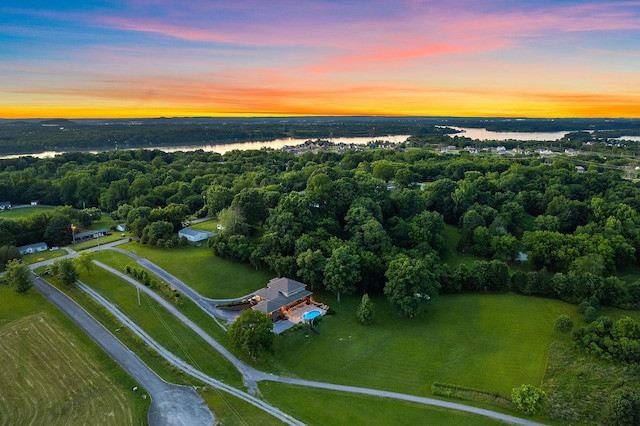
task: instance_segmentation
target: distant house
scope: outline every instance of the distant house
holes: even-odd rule
[[[178,233],[178,237],[182,237],[186,238],[189,242],[196,242],[204,240],[209,238],[209,233],[205,231],[193,229],[194,228],[182,228]]]
[[[88,241],[86,240],[96,239],[110,234],[107,228],[100,228],[102,229],[91,230],[79,233],[75,233],[74,238],[75,242]]]
[[[38,201],[34,200],[35,201],[31,201],[30,204],[32,206],[36,206],[40,203]]]
[[[583,173],[585,172],[585,168],[583,166],[577,165],[579,166],[575,166],[576,171],[579,173]]]
[[[116,226],[116,230],[119,232],[124,232],[126,229],[126,224],[122,223],[123,224],[117,224]]]
[[[272,320],[276,321],[285,317],[287,311],[300,304],[310,302],[311,291],[306,290],[306,284],[287,278],[274,278],[268,282],[267,287],[259,290],[254,295],[253,300],[258,303],[252,306],[252,309],[260,311],[271,316]]]
[[[0,211],[9,210],[12,208],[11,202],[7,201],[0,201]]]
[[[38,243],[32,244],[31,245],[27,245],[19,247],[18,248],[19,253],[22,255],[30,254],[40,252],[47,251],[48,247],[46,243],[42,242]]]

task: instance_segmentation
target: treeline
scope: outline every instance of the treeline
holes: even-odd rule
[[[126,223],[132,232],[150,242],[167,242],[189,216],[216,216],[225,229],[209,242],[215,253],[273,271],[340,294],[375,292],[385,293],[403,315],[417,315],[438,292],[481,291],[510,291],[557,298],[576,303],[586,300],[633,309],[640,307],[640,286],[636,279],[619,279],[619,273],[637,265],[640,258],[640,187],[614,170],[589,167],[583,174],[559,157],[550,165],[543,158],[443,155],[422,148],[374,149],[345,152],[328,151],[298,155],[277,151],[235,151],[222,155],[203,152],[115,151],[99,154],[70,153],[48,159],[24,158],[0,161],[0,192],[13,203],[37,200],[49,204],[95,207]],[[459,239],[455,250],[472,253],[483,259],[469,265],[449,263],[452,242],[444,239]],[[28,239],[27,235],[7,230],[7,221],[0,222],[0,245]],[[508,266],[520,265],[512,274]]]
[[[116,121],[108,124],[100,123],[87,124],[65,120],[52,120],[40,123],[22,122],[12,122],[0,124],[0,154],[33,153],[48,151],[93,150],[106,150],[156,146],[218,144],[253,141],[267,141],[280,138],[299,138],[320,139],[355,136],[370,137],[383,136],[391,134],[423,134],[446,133],[446,129],[436,127],[430,121],[418,120],[363,119],[357,120],[279,120],[233,119],[206,121],[162,120],[144,120],[137,124]]]

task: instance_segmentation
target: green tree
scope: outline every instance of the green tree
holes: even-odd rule
[[[558,317],[555,323],[554,330],[559,333],[564,337],[568,333],[572,331],[574,324],[571,318],[567,315],[563,314]]]
[[[324,273],[324,284],[327,289],[337,294],[337,299],[339,303],[341,293],[352,294],[356,288],[355,286],[361,279],[359,263],[359,258],[354,249],[350,245],[344,244],[334,249],[331,256],[326,262]]]
[[[93,262],[92,255],[89,253],[85,251],[85,252],[80,253],[74,260],[77,266],[86,270],[87,274],[90,274],[93,268]]]
[[[640,395],[637,390],[627,386],[623,386],[613,391],[610,395],[604,407],[604,419],[606,424],[614,426],[632,426],[640,424]]]
[[[54,261],[50,268],[52,275],[62,283],[68,286],[72,286],[78,280],[79,276],[78,272],[74,263],[71,259],[65,258]]]
[[[384,288],[384,294],[388,297],[392,304],[397,307],[401,315],[411,317],[419,314],[430,299],[438,294],[440,286],[433,271],[433,262],[428,262],[421,259],[414,259],[403,254],[399,254],[391,261],[385,274],[387,278],[387,282]]]
[[[60,214],[55,214],[49,222],[44,234],[44,238],[47,243],[54,246],[65,245],[72,241],[72,235],[71,222],[68,216]]]
[[[362,298],[360,303],[357,308],[356,315],[357,320],[363,324],[368,325],[374,321],[375,317],[375,310],[374,305],[370,298],[369,298],[368,294],[364,294]]]
[[[512,401],[516,404],[517,408],[530,415],[533,415],[539,412],[546,397],[546,393],[544,391],[529,384],[524,384],[520,386],[512,389]]]
[[[4,245],[0,247],[0,271],[4,270],[7,262],[14,259],[20,259],[21,255],[16,247],[12,245]]]
[[[247,309],[242,311],[238,318],[233,322],[229,328],[229,333],[233,347],[242,352],[255,359],[264,351],[272,351],[274,337],[272,331],[273,327],[273,323],[268,315],[253,309]]]
[[[16,259],[12,259],[6,265],[6,269],[5,276],[16,292],[23,293],[30,289],[33,285],[30,268],[20,260]]]
[[[296,261],[298,268],[298,274],[304,282],[310,284],[312,291],[315,285],[322,284],[323,281],[324,269],[326,265],[326,259],[319,249],[314,251],[308,249],[303,252],[297,257]]]

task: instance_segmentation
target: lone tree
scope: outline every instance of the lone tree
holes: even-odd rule
[[[369,298],[368,294],[364,294],[358,307],[356,313],[356,317],[361,323],[366,325],[371,324],[374,320],[375,316],[375,312],[374,305],[370,298]]]
[[[385,274],[388,280],[384,288],[384,293],[395,307],[396,306],[402,316],[411,317],[419,314],[432,297],[437,295],[440,288],[440,283],[436,280],[436,276],[433,272],[433,265],[427,261],[422,259],[413,259],[404,254],[399,254],[391,261]]]
[[[82,252],[75,258],[75,262],[78,267],[83,269],[86,270],[87,274],[90,274],[92,269],[93,269],[93,260],[91,254],[87,252]]]
[[[562,314],[558,317],[555,323],[554,327],[555,331],[561,334],[563,338],[568,333],[572,331],[574,324],[571,318],[567,315]]]
[[[79,276],[78,272],[74,263],[71,259],[66,258],[55,261],[50,267],[50,270],[53,276],[65,285],[70,286],[74,285],[77,280],[78,280]]]
[[[273,323],[268,315],[252,309],[245,309],[240,315],[236,321],[232,323],[229,329],[229,333],[233,347],[245,353],[251,357],[256,359],[263,351],[272,351],[273,347]]]
[[[517,408],[530,415],[533,415],[539,412],[546,397],[546,393],[544,391],[529,384],[524,384],[519,387],[512,389],[512,401],[516,404]]]
[[[7,262],[5,276],[9,281],[10,284],[16,292],[23,293],[30,289],[33,285],[30,268],[20,260],[14,259]]]

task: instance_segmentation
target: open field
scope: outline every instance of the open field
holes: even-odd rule
[[[133,393],[130,389],[137,384],[109,357],[73,324],[43,298],[32,290],[23,295],[17,295],[8,287],[0,286],[0,294],[4,303],[0,306],[0,361],[4,367],[0,371],[0,424],[51,424],[78,425],[91,424],[114,425],[132,425],[145,424],[149,401],[142,398],[142,392]]]
[[[54,209],[54,207],[48,206],[28,206],[26,207],[14,208],[10,210],[0,211],[0,218],[15,219],[20,219],[25,218],[34,214]]]
[[[234,298],[243,296],[265,286],[268,281],[275,276],[272,272],[265,270],[257,271],[249,265],[241,264],[214,256],[210,250],[204,246],[199,248],[195,247],[184,247],[167,250],[132,242],[121,246],[123,249],[131,251],[142,257],[146,258],[160,266],[168,272],[182,280],[203,296],[218,299]]]
[[[556,300],[527,297],[510,294],[465,294],[442,296],[435,299],[429,312],[418,318],[400,318],[383,297],[372,297],[376,307],[376,320],[372,326],[364,326],[357,322],[354,315],[360,297],[348,297],[339,304],[325,296],[321,299],[336,310],[336,314],[324,317],[315,325],[321,334],[317,335],[300,330],[286,333],[276,340],[275,355],[268,358],[263,367],[308,379],[375,388],[431,397],[432,382],[448,383],[501,394],[509,399],[512,388],[527,382],[539,387],[545,371],[548,346],[559,337],[553,329],[557,315],[566,313],[577,318],[574,306]]]
[[[436,407],[385,398],[381,398],[364,395],[295,386],[279,383],[269,382],[261,385],[261,390],[266,400],[293,415],[298,419],[310,425],[318,426],[343,424],[362,425],[417,425],[421,424],[436,425],[472,425],[476,426],[491,425],[504,425],[505,423],[482,416]]]

